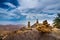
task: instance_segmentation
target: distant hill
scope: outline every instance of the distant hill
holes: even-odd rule
[[[10,30],[8,31],[14,30],[21,29],[19,28],[26,26],[24,25],[0,25],[0,30]]]

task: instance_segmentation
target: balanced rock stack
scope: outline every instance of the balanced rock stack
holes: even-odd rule
[[[37,26],[37,30],[42,32],[49,33],[51,32],[52,26],[51,28],[50,23],[49,25],[46,19],[44,22],[43,20],[42,26],[41,24],[38,28]]]

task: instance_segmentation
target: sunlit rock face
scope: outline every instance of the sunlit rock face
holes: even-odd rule
[[[29,30],[26,32],[21,33],[17,34],[13,34],[12,36],[12,34],[8,35],[9,36],[4,39],[5,40],[60,40],[60,38],[56,38],[58,37],[52,35],[52,33],[48,34],[49,33],[42,33],[34,29],[33,30]]]

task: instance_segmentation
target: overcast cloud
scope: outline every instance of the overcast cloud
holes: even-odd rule
[[[3,24],[3,21],[8,21],[6,23],[6,24],[10,22],[10,24],[15,23],[16,24],[17,22],[17,25],[20,21],[23,25],[24,23],[27,24],[24,22],[29,20],[34,23],[34,20],[39,19],[39,21],[48,20],[50,22],[51,20],[51,24],[52,23],[54,19],[57,15],[57,13],[60,13],[60,0],[16,0],[10,1],[12,0],[8,1],[10,0],[3,1],[1,0],[0,3],[1,1],[0,5],[1,3],[0,8],[0,20]],[[4,23],[5,23],[6,22],[4,22]],[[0,24],[1,24],[1,23],[0,22]]]

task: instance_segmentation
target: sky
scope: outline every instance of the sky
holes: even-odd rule
[[[12,25],[19,24],[23,24],[27,25],[27,22],[30,21],[31,23],[32,24],[36,22],[36,19],[38,19],[40,23],[41,22],[45,20],[49,20],[48,21],[50,24],[54,22],[53,21],[57,15],[59,12],[60,14],[60,0],[0,0],[0,24],[4,25],[2,24],[6,25],[4,24],[8,25],[6,24],[14,24]]]

